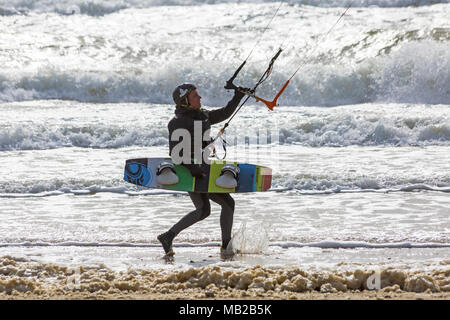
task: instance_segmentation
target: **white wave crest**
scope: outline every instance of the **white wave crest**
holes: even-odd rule
[[[305,65],[280,98],[279,104],[286,105],[332,106],[373,102],[447,104],[450,100],[450,55],[450,42],[423,41],[407,43],[390,54],[367,59],[360,63],[327,64],[315,63]],[[205,101],[212,105],[220,105],[226,103],[227,96],[223,86],[225,81],[231,74],[230,70],[234,70],[235,64],[225,65],[204,61],[185,61],[177,69],[174,64],[163,65],[159,69],[147,70],[124,70],[120,72],[71,70],[53,67],[43,68],[34,73],[26,72],[12,73],[8,71],[0,72],[0,101],[21,101],[39,99],[52,99],[73,100],[87,102],[143,102],[172,104],[172,91],[179,84],[188,81],[197,85]],[[262,95],[271,96],[289,76],[292,68],[281,66],[276,68],[269,81],[258,90]],[[252,65],[242,71],[238,79],[242,85],[251,86],[260,72],[260,66]]]
[[[395,177],[384,177],[380,178],[355,176],[342,178],[329,176],[282,175],[278,174],[273,177],[271,192],[292,192],[305,195],[320,194],[372,192],[380,193],[395,192],[430,191],[450,193],[450,185],[445,176],[441,182],[433,178],[412,177],[403,179]],[[183,192],[144,188],[123,182],[119,182],[115,179],[110,181],[71,179],[67,181],[59,179],[54,179],[46,181],[28,181],[3,183],[0,189],[0,198],[17,198],[40,197],[59,196],[64,194],[85,195],[90,195],[98,193],[108,193],[125,194],[131,196],[142,195],[151,196],[165,194],[187,195]]]
[[[100,148],[117,148],[129,146],[155,146],[168,144],[167,134],[167,130],[164,125],[159,128],[141,128],[117,127],[106,125],[101,125],[75,126],[71,125],[52,128],[48,128],[43,125],[38,124],[33,126],[23,126],[19,125],[7,128],[0,129],[0,150],[40,150],[67,147]]]
[[[101,16],[117,12],[121,10],[130,8],[139,9],[143,9],[158,6],[195,6],[207,4],[212,5],[226,3],[248,3],[252,4],[272,2],[280,2],[276,0],[209,0],[96,0],[92,1],[80,0],[30,0],[26,1],[20,0],[2,0],[0,3],[0,15],[5,15],[26,14],[30,12],[44,13],[45,12],[55,12],[63,15],[82,14],[93,16]],[[316,0],[287,0],[286,3],[293,5],[304,5],[320,7],[348,7],[351,3],[353,7],[395,7],[426,6],[442,3],[449,3],[450,0],[332,0],[328,1]]]

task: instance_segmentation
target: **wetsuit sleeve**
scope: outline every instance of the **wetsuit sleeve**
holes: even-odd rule
[[[239,92],[236,91],[235,94],[225,107],[216,110],[210,111],[209,112],[209,116],[210,124],[212,125],[223,121],[230,117],[236,109],[244,95],[243,93]]]
[[[184,117],[182,118],[175,118],[170,121],[168,125],[169,137],[169,152],[170,156],[172,156],[172,152],[174,148],[180,141],[178,140],[172,140],[173,134],[177,129],[183,129],[187,130],[192,138],[193,140],[194,135],[193,120],[192,120],[188,118]],[[193,147],[193,141],[192,139],[191,144]],[[181,153],[180,156],[184,156]]]

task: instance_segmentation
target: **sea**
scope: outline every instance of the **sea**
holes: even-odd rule
[[[271,1],[171,0],[63,0],[0,0],[0,257],[14,261],[76,266],[100,265],[111,270],[158,270],[165,272],[189,268],[221,267],[237,270],[258,266],[282,268],[296,267],[303,270],[382,269],[393,268],[402,272],[423,272],[430,276],[450,264],[450,1],[446,0],[304,0]],[[173,89],[183,83],[196,84],[204,109],[212,110],[225,106],[234,94],[223,86],[244,60],[248,59],[234,84],[252,89],[279,48],[283,50],[267,80],[256,89],[256,94],[270,101],[298,68],[273,111],[251,97],[226,128],[227,160],[265,165],[273,169],[272,188],[266,192],[234,194],[235,203],[233,247],[240,252],[232,259],[220,259],[220,207],[212,202],[212,215],[179,234],[174,242],[175,260],[168,264],[156,238],[194,208],[187,193],[143,188],[122,180],[126,159],[168,156],[168,122],[174,115]],[[435,280],[450,291],[448,278]],[[222,124],[213,127],[210,135],[215,136]],[[218,143],[218,157],[225,155]]]

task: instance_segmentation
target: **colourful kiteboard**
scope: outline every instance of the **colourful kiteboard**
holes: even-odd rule
[[[204,174],[204,178],[193,178],[188,169],[182,165],[174,165],[175,172],[179,179],[178,183],[173,185],[162,185],[158,183],[156,174],[159,164],[171,158],[140,158],[138,159],[130,159],[126,161],[124,173],[124,180],[130,183],[145,187],[171,190],[210,193],[230,193],[259,192],[268,190],[271,186],[272,172],[270,168],[262,166],[250,164],[216,160],[212,160],[210,165],[203,164],[202,169]],[[223,188],[216,185],[216,179],[221,175],[222,167],[226,164],[232,164],[238,167],[240,172],[237,182],[236,188]]]

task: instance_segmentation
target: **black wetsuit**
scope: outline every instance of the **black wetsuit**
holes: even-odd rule
[[[189,195],[196,209],[186,215],[169,230],[176,235],[193,224],[204,219],[210,215],[211,209],[209,199],[221,205],[221,211],[220,222],[222,233],[222,247],[226,248],[231,238],[231,234],[233,221],[234,207],[235,204],[233,198],[227,193],[201,193],[189,192]],[[226,107],[210,111],[202,109],[198,110],[177,106],[175,112],[175,117],[171,119],[168,125],[169,133],[169,143],[170,153],[172,156],[172,151],[179,141],[171,141],[172,133],[177,129],[185,129],[189,131],[191,139],[191,158],[194,158],[195,151],[194,148],[194,121],[202,121],[202,136],[214,124],[224,121],[232,115],[244,95],[238,92],[234,96],[228,103]],[[184,165],[192,172],[195,164],[189,163]],[[202,141],[202,148],[204,148],[211,142],[207,141]]]

